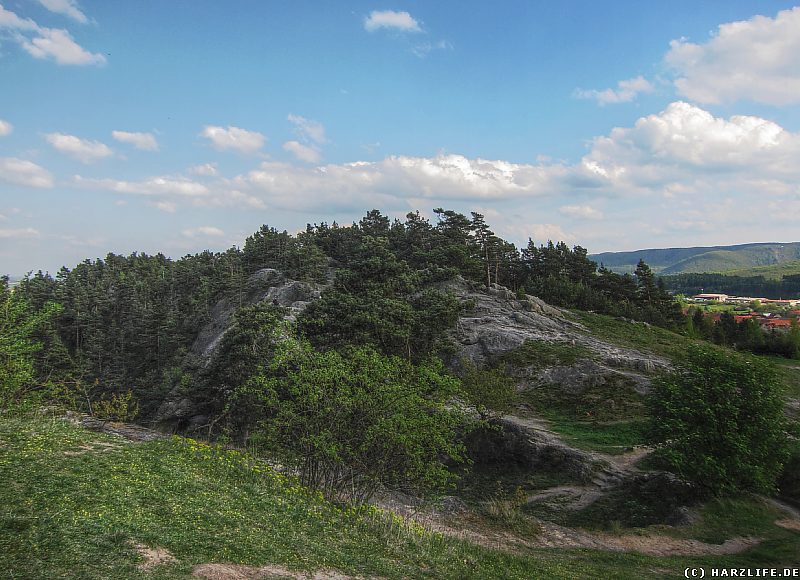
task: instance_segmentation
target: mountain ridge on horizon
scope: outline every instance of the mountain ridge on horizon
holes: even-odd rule
[[[710,272],[719,273],[745,269],[757,266],[766,266],[800,260],[800,242],[756,242],[744,244],[710,246],[654,248],[620,252],[605,252],[589,255],[591,259],[611,270],[620,273],[633,272],[639,260],[643,260],[657,273],[664,275],[686,273],[697,273]]]

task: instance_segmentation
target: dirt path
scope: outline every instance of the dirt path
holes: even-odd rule
[[[162,439],[169,439],[170,436],[148,428],[133,424],[101,420],[85,414],[72,412],[71,411],[66,414],[65,419],[92,431],[107,433],[119,436],[131,441],[143,442]]]

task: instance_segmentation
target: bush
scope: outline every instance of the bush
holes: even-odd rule
[[[772,493],[787,455],[786,425],[776,375],[766,362],[704,347],[691,347],[685,362],[679,370],[656,381],[654,392],[650,400],[651,440],[659,446],[655,455],[677,474],[695,483],[709,495],[728,495],[743,491]]]
[[[120,393],[114,394],[109,398],[102,398],[93,405],[94,417],[103,420],[126,422],[132,421],[138,416],[139,410],[139,405],[137,401],[130,390],[123,394]]]
[[[321,489],[331,496],[347,496],[354,502],[366,501],[381,485],[416,493],[448,488],[455,476],[446,468],[445,461],[463,461],[465,448],[456,439],[456,433],[464,421],[463,413],[446,405],[458,392],[458,381],[444,373],[440,363],[428,363],[417,366],[397,357],[387,357],[368,347],[353,348],[342,354],[335,351],[317,352],[308,343],[288,339],[279,346],[272,363],[237,390],[230,404],[234,412],[242,403],[259,409],[263,417],[253,432],[254,441],[270,449],[283,464],[296,470],[304,484]]]

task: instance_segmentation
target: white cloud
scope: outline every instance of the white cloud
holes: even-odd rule
[[[79,8],[77,2],[74,0],[38,0],[39,3],[51,12],[62,14],[80,23],[87,23],[88,19],[85,15]]]
[[[53,179],[51,174],[44,168],[32,162],[16,158],[0,158],[0,180],[15,184],[31,187],[44,188],[49,188],[53,187]]]
[[[113,151],[106,145],[98,141],[93,141],[82,139],[76,136],[57,133],[52,133],[45,136],[48,143],[59,151],[76,159],[85,164],[89,164],[99,160],[113,155]]]
[[[102,65],[107,61],[104,55],[87,51],[75,42],[67,30],[42,27],[29,18],[22,18],[0,6],[0,29],[7,29],[12,32],[11,38],[19,44],[30,54],[36,58],[43,59],[54,59],[58,64],[69,65]],[[52,0],[54,4],[60,4],[64,1]]]
[[[225,235],[224,231],[219,228],[212,226],[201,226],[195,228],[185,229],[181,231],[182,235],[189,238],[202,237],[220,237]]]
[[[708,181],[721,190],[732,186],[736,191],[756,179],[776,179],[789,189],[800,176],[800,167],[795,163],[800,153],[800,135],[790,133],[771,121],[751,116],[734,116],[728,119],[717,118],[704,110],[684,102],[674,102],[660,113],[641,118],[630,128],[614,128],[607,137],[598,137],[593,142],[591,151],[582,161],[585,168],[596,175],[600,185],[614,186],[619,192],[641,190],[667,192],[672,185],[683,191],[697,191],[701,181]]]
[[[287,118],[291,123],[295,125],[296,130],[301,137],[305,140],[313,142],[317,144],[323,144],[327,141],[324,126],[320,123],[316,121],[308,119],[299,115],[289,114]]]
[[[149,151],[157,151],[159,148],[158,143],[154,135],[150,133],[132,132],[120,131],[116,130],[112,132],[112,136],[115,140],[133,145],[137,149]]]
[[[188,171],[191,174],[200,176],[211,177],[218,175],[217,163],[205,163],[207,164],[202,164],[191,167]]]
[[[1,119],[0,120],[0,137],[6,136],[10,134],[13,130],[13,125],[10,123]]]
[[[573,94],[576,98],[596,100],[601,105],[624,103],[633,101],[639,94],[652,92],[654,88],[650,82],[641,76],[617,82],[617,89],[591,90],[576,89]]]
[[[360,212],[365,207],[381,207],[388,211],[463,204],[470,206],[497,207],[497,203],[510,204],[525,212],[535,211],[541,215],[537,237],[581,241],[603,230],[605,236],[635,237],[638,233],[628,227],[640,219],[650,227],[656,222],[678,224],[705,220],[719,227],[721,222],[697,216],[674,216],[673,207],[703,199],[719,199],[720,191],[752,205],[765,196],[783,200],[800,199],[800,136],[758,117],[736,116],[722,119],[688,103],[676,102],[657,114],[641,117],[633,126],[615,128],[608,134],[594,139],[587,154],[573,165],[543,159],[534,165],[497,160],[473,159],[449,153],[430,157],[389,156],[381,160],[310,166],[266,160],[253,170],[210,186],[211,193],[202,203],[238,206],[260,202],[270,209],[293,211]],[[555,229],[559,215],[586,223],[579,236]],[[604,212],[592,201],[576,203],[578,196],[603,202]],[[659,207],[651,217],[642,214],[655,206]],[[622,223],[627,224],[625,233],[619,229]]]
[[[184,178],[159,176],[140,181],[130,181],[107,179],[99,179],[85,178],[77,174],[73,179],[74,185],[124,194],[151,196],[173,196],[193,198],[207,195],[210,191],[206,185]]]
[[[24,49],[35,58],[44,59],[54,59],[58,64],[69,65],[101,65],[106,63],[106,57],[101,54],[88,52],[75,42],[68,31],[61,29],[40,28],[38,35],[30,39],[23,39],[21,43]]]
[[[201,134],[202,136],[210,140],[213,146],[218,150],[234,150],[246,154],[253,154],[263,147],[266,140],[265,136],[259,133],[232,126],[225,128],[218,126],[205,126]]]
[[[288,141],[283,144],[283,149],[293,154],[298,160],[309,163],[318,163],[321,158],[320,152],[316,149],[302,144],[297,141]]]
[[[40,27],[32,20],[28,18],[21,18],[13,12],[7,10],[0,4],[0,28],[3,28],[15,30],[30,30],[34,31],[39,30]]]
[[[774,18],[755,16],[748,20],[722,24],[708,42],[701,44],[692,43],[685,39],[673,40],[665,60],[677,75],[675,86],[680,94],[699,103],[714,103],[731,102],[743,99],[775,105],[800,104],[800,6],[779,12]]]
[[[556,184],[556,178],[567,170],[560,166],[541,167],[507,162],[468,158],[458,155],[441,154],[433,158],[398,156],[391,156],[377,162],[357,162],[308,168],[274,161],[263,162],[258,168],[231,181],[231,185],[242,191],[251,192],[269,204],[287,209],[305,209],[330,203],[336,207],[357,209],[366,206],[378,206],[381,199],[393,204],[399,199],[409,198],[446,200],[505,199],[542,195],[551,191]]]
[[[556,242],[561,241],[568,243],[574,243],[576,239],[574,235],[563,230],[560,225],[549,223],[531,223],[527,224],[509,224],[502,226],[502,235],[518,240],[522,243],[526,243],[527,239],[530,238],[538,245],[550,241]]]
[[[24,228],[8,229],[0,228],[0,239],[22,238],[26,238],[39,237],[40,235],[39,231],[33,228]]]
[[[603,219],[603,213],[600,211],[588,205],[570,205],[566,206],[559,207],[559,212],[563,215],[577,219],[592,220],[599,220]]]
[[[397,11],[388,10],[384,11],[372,11],[369,16],[364,19],[364,29],[371,32],[381,29],[387,29],[404,32],[421,32],[421,28],[418,22],[406,11]]]

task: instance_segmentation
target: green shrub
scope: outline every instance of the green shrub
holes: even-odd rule
[[[104,420],[127,422],[133,421],[138,415],[139,411],[139,404],[130,390],[123,394],[119,393],[114,394],[109,398],[103,398],[93,404],[93,413],[96,418]]]
[[[697,346],[689,349],[687,358],[679,370],[656,381],[650,403],[652,441],[658,445],[657,457],[679,475],[693,482],[712,495],[728,495],[743,491],[772,493],[787,454],[786,424],[777,379],[771,367],[763,361]]]
[[[416,366],[398,357],[387,357],[368,347],[353,348],[343,353],[332,351],[320,353],[303,341],[288,339],[277,348],[273,362],[235,392],[231,400],[232,413],[244,404],[246,413],[256,407],[263,416],[252,433],[256,442],[271,450],[281,462],[297,471],[303,483],[323,490],[330,496],[345,496],[356,502],[366,501],[379,487],[384,486],[416,493],[443,489],[451,485],[455,477],[447,468],[444,461],[464,461],[464,449],[455,436],[464,423],[464,414],[446,405],[458,392],[458,381],[445,373],[440,362]]]

